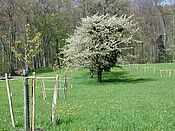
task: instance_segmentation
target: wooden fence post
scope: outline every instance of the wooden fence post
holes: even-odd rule
[[[15,123],[13,109],[12,100],[11,95],[10,86],[7,73],[5,75],[6,80],[6,84],[8,97],[9,104],[10,112],[11,122],[13,127],[15,127]]]
[[[53,96],[52,109],[52,123],[55,124],[57,123],[56,108],[57,101],[58,93],[58,83],[59,85],[58,80],[58,73],[56,76],[56,80],[54,89]]]
[[[160,70],[160,77],[163,78],[162,70]]]
[[[172,70],[169,70],[169,80],[172,76]]]
[[[66,78],[65,76],[64,85],[64,97],[66,100],[67,94],[68,83]]]
[[[156,74],[156,68],[154,67],[153,75],[154,74]]]
[[[46,92],[44,81],[45,80],[41,79],[41,84],[43,97],[43,100],[46,100],[47,97]]]
[[[32,83],[32,106],[31,119],[31,131],[34,131],[35,129],[35,91],[36,81],[36,77],[35,72],[31,73],[33,74]]]

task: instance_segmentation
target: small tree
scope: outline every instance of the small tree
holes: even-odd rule
[[[29,130],[30,125],[29,116],[29,111],[30,113],[29,106],[29,93],[28,76],[28,71],[29,65],[32,60],[33,57],[37,55],[37,54],[40,50],[41,38],[41,33],[37,32],[38,33],[33,33],[29,24],[26,24],[25,26],[25,30],[24,37],[21,38],[21,40],[16,41],[14,46],[13,46],[12,50],[20,61],[23,63],[23,68],[24,70],[23,75],[25,76],[24,81],[24,126],[25,130]]]
[[[97,14],[91,17],[83,18],[82,17],[82,22],[81,26],[76,29],[74,34],[69,37],[66,41],[68,43],[65,48],[63,52],[65,57],[64,61],[68,66],[81,67],[88,67],[91,71],[95,71],[97,74],[97,81],[100,82],[102,81],[102,74],[103,70],[110,70],[110,68],[114,66],[118,63],[122,61],[123,59],[127,54],[127,50],[132,48],[131,43],[133,36],[137,29],[136,27],[136,23],[134,23],[131,19],[132,16],[128,17],[125,16],[127,15],[120,16],[122,17],[117,17],[117,15],[113,16],[107,15],[109,14],[98,16]]]
[[[20,60],[19,61],[23,63],[23,67],[26,71],[27,73],[28,71],[29,65],[32,61],[33,57],[34,57],[41,51],[40,47],[41,43],[41,38],[42,34],[39,32],[33,33],[31,30],[31,28],[29,24],[25,25],[25,33],[24,38],[21,38],[21,40],[18,40],[14,43],[16,44],[12,47],[12,51],[15,53],[16,57]]]

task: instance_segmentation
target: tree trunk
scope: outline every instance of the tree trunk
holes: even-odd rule
[[[94,73],[93,72],[95,71],[91,70],[90,71],[90,78],[93,79],[93,75]]]
[[[59,67],[60,69],[60,59],[58,58],[59,50],[59,42],[57,38],[56,40],[56,56],[57,64]]]
[[[97,82],[101,83],[102,81],[102,71],[103,70],[99,69],[97,71]]]
[[[35,70],[37,67],[36,63],[36,59],[37,58],[33,57],[33,69]]]

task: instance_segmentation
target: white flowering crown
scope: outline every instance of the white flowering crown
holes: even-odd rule
[[[65,47],[63,52],[64,54],[64,61],[68,66],[81,67],[90,67],[94,69],[94,70],[99,69],[99,68],[103,70],[104,68],[109,67],[109,68],[113,66],[117,63],[121,61],[122,61],[123,57],[127,54],[126,51],[132,47],[132,40],[133,36],[137,30],[136,23],[135,23],[131,20],[132,16],[128,17],[125,15],[123,15],[119,17],[117,15],[111,16],[108,14],[99,16],[98,14],[94,14],[96,15],[90,17],[84,18],[82,18],[80,26],[76,28],[74,34],[69,37],[66,41],[67,43]]]

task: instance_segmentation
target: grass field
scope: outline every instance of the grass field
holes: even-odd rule
[[[63,94],[60,99],[58,99],[57,113],[60,120],[60,124],[55,126],[51,125],[51,111],[52,95],[53,91],[47,91],[47,95],[48,97],[46,101],[42,101],[42,94],[39,82],[36,88],[36,127],[44,128],[47,131],[56,131],[61,130],[72,131],[82,131],[87,130],[91,131],[98,130],[111,131],[109,130],[126,131],[171,131],[175,130],[175,77],[170,79],[166,78],[161,80],[159,73],[159,69],[175,69],[175,64],[149,64],[147,65],[139,65],[139,69],[137,70],[131,67],[131,70],[127,65],[123,70],[114,68],[110,73],[105,72],[103,75],[104,80],[102,84],[98,84],[95,79],[90,79],[88,75],[88,70],[73,71],[71,75],[73,79],[73,88],[69,89],[67,99],[63,99]],[[9,131],[23,129],[23,89],[22,80],[17,81],[11,81],[11,86],[14,110],[15,115],[16,127],[15,129],[11,128],[7,95],[6,94],[5,82],[0,82],[0,130],[5,130]],[[156,75],[144,74],[141,67],[156,67]],[[38,75],[47,76],[55,76],[56,72],[46,71],[40,71]],[[46,88],[54,88],[54,81],[46,82]]]

